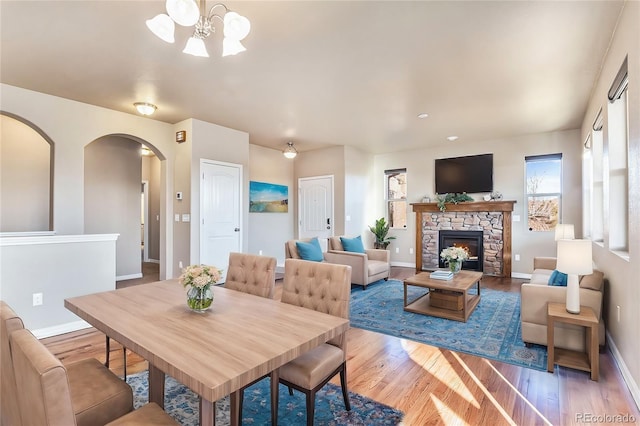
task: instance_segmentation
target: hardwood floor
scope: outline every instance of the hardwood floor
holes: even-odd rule
[[[578,416],[630,415],[640,423],[640,414],[609,351],[605,349],[600,355],[600,381],[590,381],[588,373],[556,366],[554,374],[506,364],[364,330],[353,328],[348,331],[348,385],[350,390],[399,409],[405,412],[404,425],[508,425],[567,425],[583,423]],[[42,340],[49,349],[65,363],[90,357],[105,361],[105,340],[103,334],[93,329],[89,329]],[[514,292],[519,292],[523,280],[484,277],[482,287]],[[122,374],[122,347],[112,340],[111,369],[118,374]],[[148,364],[138,356],[128,352],[127,361],[128,374],[145,370]],[[392,278],[401,280],[414,274],[414,269],[393,267]],[[281,298],[282,286],[280,280],[276,287],[276,299]],[[123,285],[134,285],[133,279]]]

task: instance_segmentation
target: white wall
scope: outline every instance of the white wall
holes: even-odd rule
[[[64,299],[77,296],[115,289],[115,242],[118,235],[75,235],[69,236],[12,237],[0,239],[0,297],[10,305],[23,320],[26,328],[31,329],[39,337],[45,337],[85,327],[79,318],[64,307]],[[40,306],[33,306],[31,296],[35,293],[42,293],[44,303]]]
[[[607,56],[604,61],[602,71],[589,103],[582,126],[581,139],[586,140],[599,109],[603,110],[605,127],[603,129],[605,147],[608,143],[607,120],[607,93],[625,57],[628,56],[629,85],[628,90],[628,165],[629,169],[628,184],[629,250],[628,259],[609,250],[608,239],[611,226],[615,226],[607,216],[609,208],[604,208],[605,214],[604,244],[593,244],[593,254],[595,263],[604,272],[607,283],[605,290],[605,321],[611,344],[610,347],[633,394],[637,405],[640,406],[640,337],[638,329],[640,322],[640,287],[639,283],[640,271],[640,198],[637,193],[640,186],[640,28],[640,1],[627,1]],[[620,321],[617,316],[617,307],[620,307]],[[605,202],[609,198],[605,192]],[[605,189],[609,186],[605,183]]]
[[[362,236],[365,247],[373,248],[373,244],[375,239],[372,233],[368,230],[368,225],[373,225],[376,218],[370,214],[374,196],[377,189],[373,170],[373,155],[364,152],[352,147],[345,147],[345,155],[344,159],[345,173],[344,182],[345,186],[344,193],[344,235],[349,236]],[[378,177],[381,181],[383,177]]]
[[[520,261],[513,261],[513,273],[518,274],[531,274],[533,267],[533,256],[554,256],[556,251],[553,232],[530,232],[527,227],[527,213],[525,195],[525,156],[558,153],[563,153],[563,222],[576,224],[577,229],[581,229],[581,142],[578,130],[537,134],[508,139],[487,141],[460,141],[422,149],[375,156],[376,188],[372,196],[376,198],[375,212],[377,217],[384,216],[384,183],[383,174],[386,169],[406,168],[408,175],[408,203],[420,202],[425,195],[435,201],[434,160],[440,158],[493,153],[494,169],[494,190],[502,193],[505,200],[516,200],[513,215],[520,216],[520,222],[513,222],[513,233],[512,240],[513,254],[520,254]],[[415,249],[416,216],[409,204],[408,225],[406,230],[391,230],[389,234],[398,238],[391,244],[401,252],[391,251],[392,264],[409,265],[415,266],[415,254],[410,254],[410,249]],[[480,200],[482,195],[469,194]]]
[[[264,256],[276,257],[278,266],[284,266],[284,242],[294,238],[294,211],[297,205],[297,194],[294,190],[293,169],[295,160],[285,158],[281,150],[276,150],[250,144],[249,157],[249,180],[288,186],[288,213],[249,213],[248,244],[247,252],[257,254],[261,251]],[[246,198],[250,194],[246,192]]]
[[[161,221],[162,231],[161,276],[172,276],[173,242],[173,233],[172,222],[165,219],[173,217],[173,205],[167,202],[173,189],[172,180],[166,177],[167,170],[173,170],[173,163],[175,144],[175,135],[173,125],[130,114],[123,113],[66,99],[2,84],[0,88],[2,95],[0,99],[0,110],[17,116],[37,126],[54,143],[55,151],[53,182],[53,229],[59,235],[84,234],[84,146],[100,137],[108,135],[130,135],[154,149],[155,153],[165,160],[162,165],[162,183],[164,187],[161,197],[162,208]],[[162,262],[164,258],[169,259],[166,270]]]

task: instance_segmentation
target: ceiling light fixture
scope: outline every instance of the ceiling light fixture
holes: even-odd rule
[[[206,16],[206,0],[199,0],[199,7],[196,0],[166,0],[166,6],[167,14],[160,14],[146,21],[146,25],[156,36],[169,43],[174,43],[175,23],[184,26],[195,26],[194,33],[188,40],[183,52],[194,56],[209,57],[204,41],[209,35],[215,32],[214,19],[218,19],[223,23],[224,29],[223,49],[222,56],[234,55],[247,49],[240,43],[250,32],[250,22],[247,18],[229,10],[224,4],[218,3],[212,6]],[[224,15],[219,15],[213,12],[216,7],[224,7]]]
[[[287,146],[283,152],[284,156],[289,159],[292,159],[296,157],[298,152],[297,151],[294,147],[292,142],[287,142]]]
[[[456,136],[448,136],[446,139],[449,141],[453,142],[454,141],[458,139],[460,137]]]
[[[426,113],[419,113],[417,117],[421,119],[424,119],[428,117],[429,115]]]
[[[143,115],[148,116],[152,114],[157,110],[157,106],[150,103],[144,102],[135,102],[134,105],[139,113]]]

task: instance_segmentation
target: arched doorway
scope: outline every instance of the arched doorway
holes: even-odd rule
[[[162,214],[161,201],[163,189],[161,188],[163,155],[150,143],[131,135],[111,134],[96,139],[84,147],[84,233],[118,233],[119,237],[116,243],[116,281],[142,278],[143,274],[154,274],[154,280],[159,278],[159,267],[163,259],[161,243],[164,231],[161,225]]]

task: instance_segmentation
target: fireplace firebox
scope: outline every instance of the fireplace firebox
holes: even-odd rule
[[[462,269],[483,272],[483,231],[440,230],[438,234],[439,238],[439,245],[440,251],[447,247],[461,247],[466,249],[469,253],[469,259],[463,262]],[[444,268],[447,266],[441,257],[439,260],[439,267]]]

